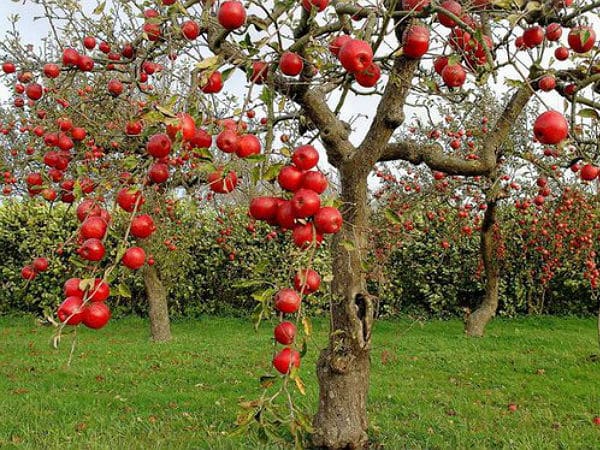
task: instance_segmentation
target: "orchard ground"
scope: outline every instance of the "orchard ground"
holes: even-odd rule
[[[57,352],[49,345],[52,329],[36,325],[34,318],[0,318],[0,448],[172,448],[270,448],[247,436],[230,437],[239,408],[238,401],[259,397],[258,376],[271,371],[269,354],[265,354],[272,329],[265,324],[254,334],[250,320],[207,317],[201,320],[176,322],[173,327],[175,339],[172,343],[148,345],[147,322],[132,318],[115,320],[99,332],[81,329],[71,368],[66,367],[70,346],[66,339]],[[600,360],[594,319],[538,317],[495,321],[490,325],[485,339],[466,339],[459,320],[419,322],[404,320],[378,322],[375,329],[372,376],[369,406],[372,440],[388,448],[594,448],[600,440],[600,426],[592,424],[594,417],[600,415]],[[302,362],[301,375],[307,386],[304,406],[314,412],[317,395],[315,360],[326,339],[327,322],[317,320],[308,353]],[[517,404],[516,412],[508,410],[511,403]]]

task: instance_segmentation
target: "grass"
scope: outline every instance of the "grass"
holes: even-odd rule
[[[58,352],[49,347],[52,330],[25,318],[1,318],[0,327],[0,448],[165,449],[253,449],[262,448],[253,436],[229,437],[241,400],[260,396],[257,378],[269,370],[270,349],[268,324],[255,334],[249,321],[219,318],[174,323],[174,341],[167,344],[149,344],[147,322],[132,318],[113,321],[105,329],[95,332],[82,329],[71,368],[65,366],[70,346],[65,342]],[[419,324],[401,320],[378,322],[375,332],[369,409],[372,438],[388,448],[502,448],[551,449],[599,448],[600,427],[592,424],[593,417],[600,414],[600,362],[589,356],[598,352],[594,320],[588,319],[533,318],[514,320],[497,320],[490,325],[487,338],[475,340],[464,338],[460,321],[435,321]],[[301,400],[309,410],[315,411],[317,391],[314,364],[319,348],[326,340],[326,323],[315,323],[315,339],[304,361],[301,374],[307,386],[307,395]],[[519,406],[515,413],[506,408],[511,401]]]

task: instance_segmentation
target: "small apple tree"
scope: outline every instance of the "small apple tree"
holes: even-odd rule
[[[316,364],[320,390],[318,410],[313,420],[313,445],[334,450],[367,446],[367,400],[375,300],[366,288],[369,227],[368,178],[377,163],[400,160],[450,175],[495,177],[500,151],[522,111],[536,93],[533,84],[551,73],[557,93],[568,101],[567,115],[550,109],[536,118],[532,132],[539,143],[553,147],[571,140],[577,153],[592,158],[597,136],[582,139],[576,129],[592,126],[598,106],[594,89],[600,79],[594,29],[590,18],[600,6],[597,2],[548,1],[532,2],[424,0],[357,4],[323,0],[259,2],[180,0],[102,1],[89,13],[75,1],[31,0],[43,9],[55,44],[45,52],[32,52],[15,36],[0,45],[7,56],[2,69],[9,75],[18,71],[13,104],[19,113],[14,125],[32,145],[58,148],[57,154],[27,160],[29,168],[44,165],[62,172],[84,166],[87,174],[61,188],[74,200],[102,187],[77,207],[82,222],[95,217],[110,222],[106,201],[114,199],[131,217],[121,243],[112,253],[113,259],[134,268],[144,264],[143,248],[129,244],[129,235],[143,240],[155,230],[151,216],[139,213],[147,189],[166,195],[162,184],[172,178],[174,188],[205,180],[216,194],[235,191],[239,184],[249,193],[267,189],[270,194],[252,200],[249,214],[281,229],[290,229],[302,261],[297,286],[274,291],[275,308],[282,314],[300,311],[301,295],[319,285],[310,269],[312,254],[326,232],[334,234],[330,340]],[[485,84],[508,91],[508,99],[478,144],[467,156],[456,154],[436,139],[416,139],[404,128],[405,109],[414,104],[420,114],[437,115],[438,106],[470,98]],[[58,313],[64,324],[83,320],[96,327],[105,324],[108,310],[99,299],[104,299],[110,267],[94,282],[105,254],[100,220],[78,248],[79,255],[94,264],[91,279],[69,284],[70,301]],[[319,154],[309,143],[318,139],[339,183],[340,215],[336,207],[320,205],[327,182],[315,168]],[[48,186],[53,175],[38,172],[9,172],[9,183],[22,174],[31,195],[42,190],[51,202],[59,195]],[[301,354],[287,346],[273,358],[275,369],[296,379]],[[249,82],[238,99],[220,94],[224,82],[242,84],[237,72],[245,73]],[[282,127],[295,130],[288,138],[296,150],[274,148],[274,137]],[[280,325],[275,339],[288,346],[295,339],[290,325]],[[240,184],[238,167],[259,163]],[[132,185],[119,194],[115,187],[118,179]],[[112,116],[109,111],[120,103],[126,112]],[[257,108],[265,116],[263,121],[247,115]],[[286,194],[265,182],[276,179]],[[58,119],[67,110],[73,124]],[[211,152],[214,135],[218,151]]]

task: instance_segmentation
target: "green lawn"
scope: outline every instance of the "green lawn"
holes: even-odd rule
[[[36,326],[33,319],[2,319],[0,328],[0,448],[57,448],[156,449],[197,448],[202,449],[261,448],[252,437],[229,438],[241,398],[253,399],[260,395],[257,378],[269,370],[270,328],[267,324],[256,334],[250,321],[216,318],[174,323],[175,340],[168,344],[149,344],[147,323],[138,319],[116,320],[97,333],[82,328],[72,367],[65,366],[69,350],[66,340],[58,352],[50,348],[51,328]],[[416,323],[405,321],[378,322],[374,342],[370,414],[373,438],[388,448],[531,448],[600,448],[600,427],[592,424],[593,417],[600,414],[600,362],[589,356],[598,352],[594,320],[543,318],[493,322],[485,339],[473,340],[464,337],[459,321]],[[314,361],[325,338],[325,321],[315,325],[315,341],[303,363],[302,376],[307,385],[306,406],[314,411],[316,396]],[[508,412],[507,405],[512,402],[518,405],[517,412]]]

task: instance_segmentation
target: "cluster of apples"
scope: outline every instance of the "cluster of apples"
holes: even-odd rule
[[[376,85],[381,75],[381,70],[378,65],[373,62],[373,51],[369,43],[363,40],[355,39],[348,35],[341,35],[334,38],[329,45],[329,51],[336,56],[344,68],[353,75],[357,83],[364,87],[372,87]]]
[[[45,272],[49,267],[49,263],[47,259],[43,257],[38,257],[33,260],[31,264],[23,267],[21,271],[21,275],[23,279],[30,281],[36,278],[37,274],[41,272]]]
[[[292,155],[292,163],[281,168],[277,177],[278,183],[283,190],[290,193],[291,198],[265,196],[254,198],[250,204],[249,213],[252,218],[278,226],[283,231],[292,230],[292,240],[299,249],[306,249],[319,245],[323,240],[323,234],[337,233],[341,228],[343,220],[338,208],[328,206],[321,207],[320,195],[324,192],[328,185],[327,178],[319,171],[313,169],[318,165],[319,153],[312,145],[303,145],[296,148]],[[283,314],[294,314],[299,311],[301,304],[301,296],[310,294],[318,290],[321,280],[319,274],[310,268],[297,273],[294,279],[294,288],[285,288],[278,291],[274,299],[275,310]],[[287,346],[277,354],[273,360],[274,367],[282,374],[287,374],[292,367],[298,367],[300,363],[300,354]],[[282,345],[292,345],[297,330],[290,321],[283,321],[275,328],[275,339]]]
[[[294,289],[290,288],[285,288],[278,291],[274,298],[275,307],[281,314],[294,314],[298,312],[300,308],[302,295],[308,295],[315,292],[319,289],[321,281],[320,275],[314,269],[304,269],[297,272],[294,278]],[[299,368],[301,357],[298,351],[290,347],[293,343],[296,337],[297,329],[294,323],[286,320],[279,323],[274,330],[274,337],[277,343],[287,346],[274,355],[272,363],[276,370],[282,374],[288,374],[293,367]]]
[[[311,170],[317,165],[319,157],[318,151],[311,145],[302,145],[294,150],[292,157],[292,164],[281,167],[277,178],[279,185],[286,191],[291,193],[291,198],[287,199],[282,197],[264,196],[252,199],[249,210],[250,216],[257,220],[265,221],[271,225],[277,225],[283,230],[292,230],[292,240],[297,247],[305,249],[313,245],[320,245],[323,239],[323,234],[337,233],[342,225],[342,217],[337,208],[329,206],[321,207],[320,195],[325,191],[328,185],[326,177],[319,171]]]
[[[57,313],[59,320],[67,325],[75,326],[81,323],[90,328],[95,329],[99,329],[105,326],[111,318],[111,311],[104,301],[110,296],[110,287],[106,282],[99,278],[92,280],[82,280],[78,278],[71,278],[65,282],[63,291],[66,298],[59,307]]]

